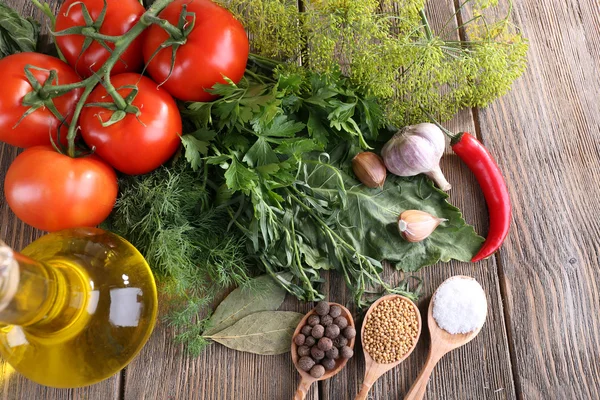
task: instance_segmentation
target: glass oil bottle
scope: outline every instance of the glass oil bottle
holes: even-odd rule
[[[151,334],[157,316],[157,295],[155,283],[149,267],[142,255],[129,243],[115,234],[94,228],[79,228],[48,234],[30,244],[19,255],[0,241],[0,353],[15,370],[33,381],[48,386],[62,388],[86,386],[110,377],[128,364],[142,348]]]

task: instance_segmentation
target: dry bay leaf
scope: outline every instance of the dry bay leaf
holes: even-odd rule
[[[254,313],[243,318],[234,324],[211,336],[204,336],[234,350],[248,352],[263,355],[273,355],[280,354],[290,351],[291,338],[297,325],[303,317],[303,314],[285,311],[263,311]]]
[[[243,318],[258,311],[262,311],[277,310],[284,300],[287,291],[279,285],[270,275],[262,275],[252,280],[247,287],[240,287],[231,292],[219,305],[211,317],[209,323],[210,328],[203,332],[205,336],[214,334],[232,325]]]

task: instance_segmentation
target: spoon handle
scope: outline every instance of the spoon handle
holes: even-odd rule
[[[313,382],[312,380],[306,379],[303,377],[300,382],[294,397],[294,400],[303,400],[306,396]]]
[[[444,354],[434,350],[433,345],[430,349],[426,362],[418,376],[416,380],[403,400],[420,400],[424,397],[426,390],[427,385],[433,370],[436,365],[441,358]]]
[[[380,365],[376,363],[369,357],[366,361],[366,369],[365,374],[361,388],[359,392],[355,398],[355,400],[366,400],[371,387],[376,381],[386,370]]]

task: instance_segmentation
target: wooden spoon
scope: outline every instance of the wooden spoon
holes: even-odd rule
[[[298,359],[297,346],[292,339],[291,352],[292,360],[301,376],[301,380],[293,400],[300,400],[304,399],[310,387],[314,382],[328,379],[335,375],[343,369],[348,360],[341,357],[336,361],[336,366],[333,370],[327,371],[321,378],[314,378],[309,373],[302,370],[298,367]],[[342,309],[342,314],[348,321],[348,326],[355,327],[353,318],[349,310],[340,304],[329,302],[330,306],[337,305]],[[307,321],[307,320],[311,315],[316,314],[316,310],[314,309],[305,315],[298,325],[292,337],[295,338]],[[351,338],[346,345],[353,349],[354,348],[355,338]]]
[[[428,323],[431,339],[430,347],[427,359],[416,381],[412,386],[404,400],[418,400],[423,399],[429,379],[434,368],[438,361],[447,353],[469,342],[476,337],[481,330],[481,327],[467,334],[451,334],[439,327],[433,316],[433,308],[436,291],[430,302],[428,310]],[[450,278],[443,283],[454,278],[474,279],[470,277],[458,275]],[[487,315],[487,300],[486,302],[486,317]]]
[[[395,367],[405,360],[412,352],[416,346],[417,343],[420,336],[422,323],[420,313],[416,305],[409,299],[403,296],[393,294],[382,297],[373,303],[365,315],[361,331],[361,339],[364,347],[364,333],[367,319],[377,305],[383,301],[394,300],[392,299],[401,298],[407,301],[413,306],[417,316],[418,322],[418,332],[417,337],[409,351],[399,360],[393,363],[385,364],[381,364],[372,359],[366,350],[363,351],[364,353],[366,368],[362,386],[360,391],[354,400],[366,400],[370,389],[377,379],[382,375]]]

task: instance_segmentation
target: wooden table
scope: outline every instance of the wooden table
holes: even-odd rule
[[[600,164],[600,3],[596,0],[515,0],[513,18],[530,40],[529,69],[515,84],[512,91],[486,109],[465,110],[446,126],[452,130],[475,132],[497,159],[506,177],[514,206],[512,231],[498,254],[485,262],[441,264],[426,268],[418,274],[426,284],[419,306],[424,316],[432,291],[447,277],[457,274],[472,275],[482,284],[488,295],[489,315],[481,334],[470,344],[446,356],[435,370],[427,392],[427,399],[600,399]],[[2,399],[125,399],[130,400],[153,399],[291,399],[299,379],[288,355],[258,356],[231,351],[215,344],[197,359],[187,358],[181,348],[171,343],[172,332],[159,324],[145,349],[123,372],[95,386],[72,390],[54,390],[27,381],[2,362]],[[467,220],[481,233],[487,232],[487,215],[484,200],[473,176],[453,154],[444,158],[442,168],[453,185],[451,201],[463,210]],[[402,399],[424,362],[429,341],[426,329],[414,354],[395,370],[385,375],[371,391],[373,399]],[[360,349],[342,373],[329,381],[314,386],[307,398],[332,400],[353,398],[362,380],[364,366]],[[3,200],[0,204],[0,237],[19,250],[41,234],[18,221]],[[450,0],[430,0],[426,11],[435,25],[452,14],[455,4]],[[328,299],[343,303],[348,300],[342,280],[332,274],[328,281]],[[7,145],[0,146],[0,178],[19,151]],[[7,1],[25,15],[42,16],[27,0]],[[284,308],[304,312],[311,307],[289,297]],[[61,1],[49,1],[56,8]]]

